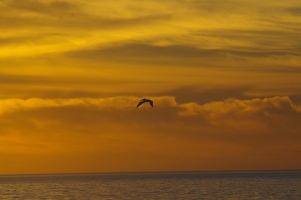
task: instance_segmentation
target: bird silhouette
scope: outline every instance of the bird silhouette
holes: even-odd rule
[[[153,101],[152,100],[143,98],[143,100],[142,98],[136,107],[137,108],[141,105],[146,102],[149,102],[152,107],[153,107]]]

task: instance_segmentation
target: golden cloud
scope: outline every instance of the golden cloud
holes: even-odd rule
[[[277,97],[247,100],[231,99],[203,104],[193,103],[177,103],[173,96],[153,96],[154,104],[153,108],[146,104],[136,109],[139,98],[134,96],[121,96],[123,97],[99,98],[47,99],[34,98],[25,100],[19,99],[8,99],[0,101],[1,108],[0,123],[0,152],[5,156],[11,155],[27,157],[37,164],[37,159],[43,155],[53,161],[52,166],[56,165],[63,170],[65,165],[71,165],[61,160],[67,156],[70,157],[70,162],[83,167],[83,171],[107,171],[114,170],[118,171],[131,170],[158,170],[171,169],[175,170],[218,169],[230,169],[235,165],[237,169],[241,169],[267,167],[272,168],[268,161],[275,163],[281,163],[281,159],[270,157],[270,154],[290,157],[287,166],[294,168],[299,166],[294,160],[299,156],[300,146],[300,131],[301,106],[293,103],[288,97]],[[148,155],[148,164],[138,167],[134,162],[141,162]],[[262,165],[250,164],[256,160],[262,161]],[[87,166],[79,163],[78,159],[87,161]],[[232,164],[225,160],[225,156],[237,164]],[[175,165],[175,159],[183,162],[179,165]],[[46,171],[51,171],[51,167],[44,167]],[[122,163],[126,156],[128,164]],[[97,164],[91,164],[98,158]],[[209,162],[205,165],[202,160]],[[279,164],[282,168],[286,165]],[[103,159],[109,161],[104,163]],[[245,159],[246,155],[250,160]]]

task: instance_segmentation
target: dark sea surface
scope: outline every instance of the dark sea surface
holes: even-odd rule
[[[88,174],[70,174],[48,175],[4,175],[0,176],[0,200],[13,199],[52,199],[59,200],[68,199],[73,200],[77,199],[81,200],[86,199],[215,199],[226,199],[230,200],[241,199],[245,200],[250,199],[296,200],[301,199],[301,171],[228,171],[224,172],[172,172],[164,173],[110,173]]]

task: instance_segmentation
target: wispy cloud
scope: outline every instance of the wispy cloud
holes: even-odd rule
[[[64,51],[100,46],[108,46],[129,41],[138,41],[148,45],[158,44],[172,46],[185,46],[204,49],[220,49],[226,51],[234,51],[238,48],[256,52],[269,51],[280,51],[284,49],[291,49],[291,53],[296,53],[300,51],[294,51],[295,46],[301,46],[297,36],[300,31],[297,25],[301,22],[292,14],[298,7],[293,0],[284,4],[275,2],[264,2],[258,1],[254,2],[235,1],[226,3],[213,1],[171,1],[167,2],[151,1],[138,2],[127,0],[118,2],[118,9],[113,3],[94,1],[87,2],[77,1],[30,1],[22,2],[10,0],[5,0],[1,5],[3,23],[0,24],[11,32],[20,29],[6,39],[12,40],[18,32],[23,36],[37,33],[31,30],[39,29],[40,34],[61,33],[60,37],[48,40],[53,43],[69,44],[69,48],[60,48]],[[118,31],[118,34],[111,31]],[[16,39],[20,42],[20,37]]]

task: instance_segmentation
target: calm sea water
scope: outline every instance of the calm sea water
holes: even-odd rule
[[[0,176],[0,199],[53,199],[57,200],[64,199],[131,199],[220,199],[283,199],[294,200],[301,199],[301,171],[237,171],[233,172],[195,172],[149,173],[112,173],[90,174],[39,175],[8,175]]]

